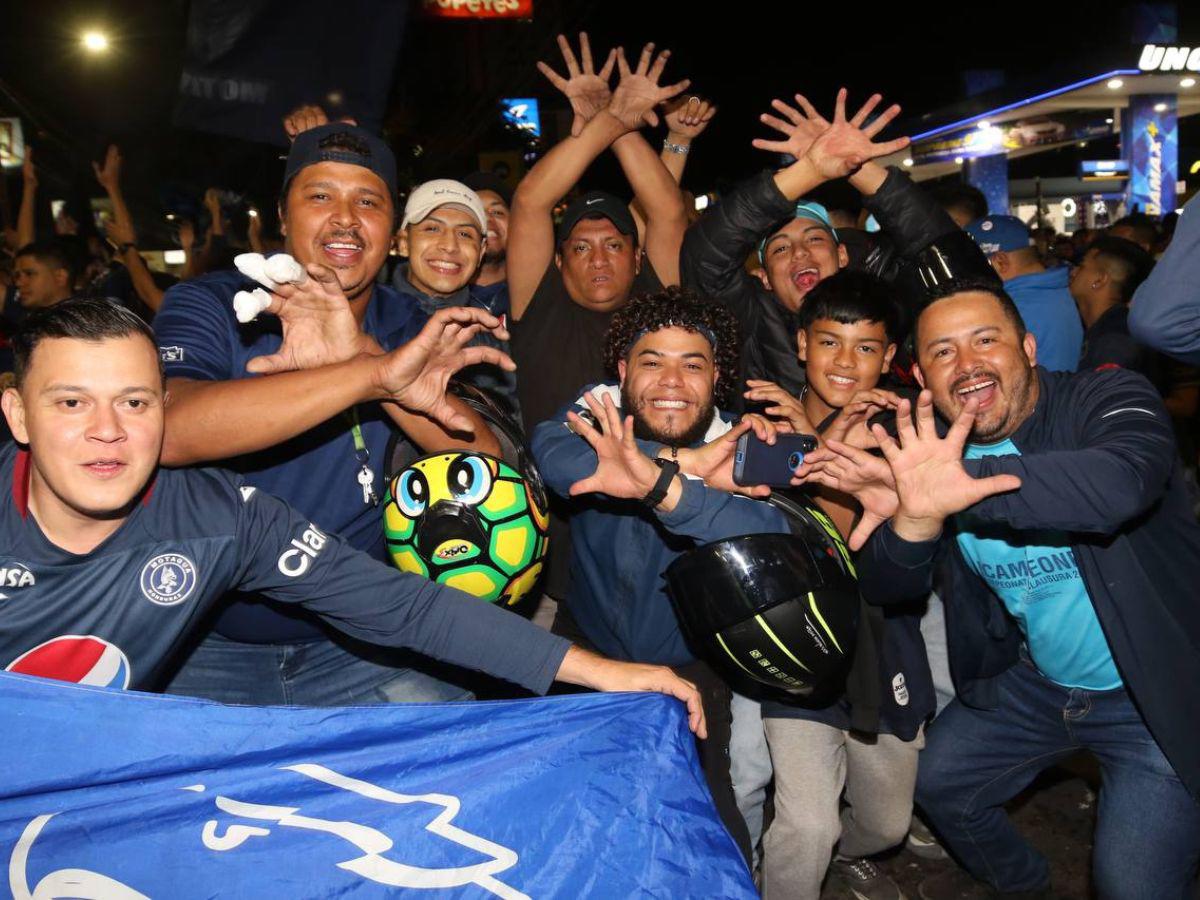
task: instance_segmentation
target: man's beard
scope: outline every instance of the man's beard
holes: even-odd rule
[[[1032,406],[1031,399],[1035,386],[1036,370],[1030,367],[1003,381],[995,371],[974,372],[955,381],[952,390],[982,375],[994,379],[998,386],[1003,384],[1008,403],[1003,415],[992,423],[982,424],[977,417],[967,440],[977,444],[988,444],[997,443],[1009,437],[1027,418]],[[955,417],[943,413],[943,417],[952,423]]]
[[[711,398],[699,410],[697,417],[687,429],[681,432],[664,432],[656,430],[643,416],[644,404],[636,402],[627,392],[625,387],[621,388],[622,413],[634,417],[634,436],[639,439],[657,442],[676,447],[688,447],[703,440],[715,413],[715,405]]]
[[[485,251],[483,257],[483,265],[498,265],[506,262],[506,248],[501,248],[495,252],[489,251]]]

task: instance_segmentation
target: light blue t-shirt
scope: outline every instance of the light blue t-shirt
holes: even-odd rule
[[[1114,690],[1123,684],[1065,533],[1047,530],[1016,530],[1004,524],[973,519],[969,510],[957,516],[959,547],[968,565],[987,583],[1018,622],[1024,634],[1032,660],[1045,676],[1064,686],[1096,690]],[[1021,455],[1011,440],[989,445],[967,444],[964,458],[977,459],[986,456]]]

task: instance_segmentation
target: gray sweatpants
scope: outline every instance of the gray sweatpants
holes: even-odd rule
[[[762,887],[764,900],[816,900],[836,844],[841,857],[854,858],[876,854],[903,841],[909,829],[919,750],[925,745],[923,731],[909,743],[887,733],[869,741],[825,724],[800,719],[766,718],[764,724],[775,774],[775,817],[763,839]],[[847,807],[839,809],[844,788]]]

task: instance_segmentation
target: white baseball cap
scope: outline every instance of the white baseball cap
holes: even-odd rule
[[[484,206],[478,195],[463,183],[450,179],[435,179],[421,184],[412,191],[407,200],[400,228],[421,222],[436,209],[443,206],[454,206],[471,214],[475,219],[482,234],[486,234],[487,226],[487,218]]]

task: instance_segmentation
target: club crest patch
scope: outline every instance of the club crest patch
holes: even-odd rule
[[[157,605],[164,606],[172,606],[180,603],[187,599],[193,591],[197,582],[195,565],[186,557],[180,554],[169,553],[158,555],[147,562],[141,571],[140,580],[141,591],[146,598]]]

